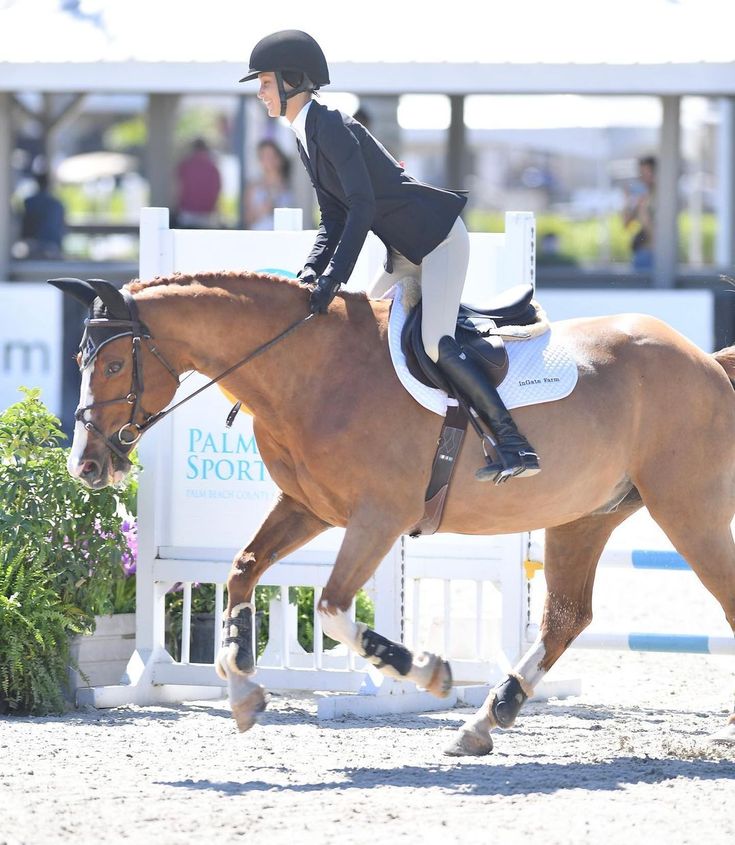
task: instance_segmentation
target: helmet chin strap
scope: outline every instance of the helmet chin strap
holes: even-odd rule
[[[279,70],[274,72],[276,79],[280,102],[280,116],[286,116],[287,101],[300,93],[313,91],[313,84],[307,75],[303,74],[302,82],[297,86],[286,92],[283,75]]]

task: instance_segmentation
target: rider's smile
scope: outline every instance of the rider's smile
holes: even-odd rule
[[[273,74],[267,73],[259,75],[260,87],[257,96],[263,103],[267,110],[269,117],[278,117],[280,114],[280,98],[274,94],[273,90],[275,81]]]

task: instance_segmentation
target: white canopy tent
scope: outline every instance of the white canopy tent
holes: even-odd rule
[[[332,0],[320,4],[318,17],[307,3],[284,0],[265,8],[235,0],[208,0],[207,4],[176,0],[1,0],[0,5],[0,277],[7,275],[9,246],[9,165],[13,109],[22,107],[16,95],[26,92],[78,94],[67,112],[80,107],[87,93],[143,93],[149,95],[149,162],[167,163],[176,99],[180,94],[253,94],[253,86],[237,86],[253,44],[266,33],[283,28],[304,28],[320,41],[330,62],[332,88],[395,103],[399,93],[444,93],[451,97],[452,117],[448,135],[449,176],[460,183],[464,143],[463,97],[470,94],[542,94],[648,95],[662,98],[658,195],[675,197],[679,168],[680,97],[692,95],[722,98],[723,125],[720,176],[720,264],[731,266],[735,255],[735,166],[735,48],[727,22],[728,0],[619,0],[608,7],[579,0],[508,2],[459,0],[435,14],[425,3],[409,2],[398,7],[383,0],[373,0],[368,11]],[[676,203],[662,204],[656,218],[657,260],[655,284],[670,287],[676,274]],[[167,194],[163,176],[152,179],[152,202],[159,205]],[[151,174],[164,174],[166,167],[148,167]]]

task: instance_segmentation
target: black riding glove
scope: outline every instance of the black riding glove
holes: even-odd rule
[[[326,313],[329,305],[340,287],[340,283],[328,276],[321,276],[316,283],[311,293],[310,300],[310,312],[313,314],[321,314]]]
[[[317,277],[315,271],[310,267],[304,267],[297,275],[300,285],[306,287],[313,285],[316,281]]]

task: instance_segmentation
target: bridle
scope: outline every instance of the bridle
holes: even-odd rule
[[[82,372],[93,363],[102,348],[114,340],[128,336],[132,338],[132,369],[130,390],[126,395],[77,407],[74,420],[82,423],[86,430],[98,436],[112,453],[127,462],[129,453],[148,429],[179,407],[242,366],[265,352],[314,316],[310,314],[296,321],[278,335],[260,346],[202,386],[175,404],[156,413],[147,413],[142,406],[142,397],[144,390],[142,344],[158,359],[176,382],[180,385],[179,375],[153,343],[153,337],[147,327],[140,319],[136,302],[129,292],[123,289],[119,291],[128,309],[129,319],[113,317],[89,317],[84,320],[85,329],[80,346],[80,368]],[[87,414],[99,408],[119,403],[129,404],[131,408],[129,420],[113,435],[107,436]],[[99,331],[105,335],[100,343],[95,343],[93,335]],[[229,423],[239,407],[238,402],[228,418]],[[139,413],[142,417],[142,422],[135,422]]]

